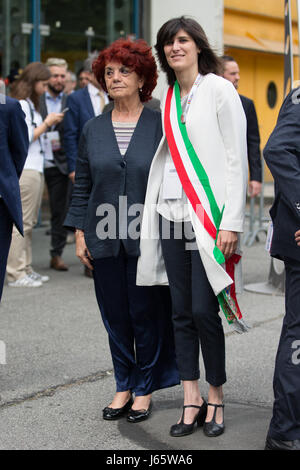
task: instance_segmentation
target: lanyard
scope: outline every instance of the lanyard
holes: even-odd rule
[[[28,104],[30,112],[32,124],[32,125],[35,129],[37,126],[37,125],[34,119],[34,108],[33,110],[30,102],[27,98],[26,101]],[[41,140],[41,136],[39,136],[38,139],[40,147],[40,152],[44,157],[44,149]]]
[[[181,117],[181,121],[184,125],[186,123],[186,119],[192,100],[197,89],[203,78],[204,77],[200,74],[198,74],[196,79],[188,96],[188,97],[185,109],[182,113]]]

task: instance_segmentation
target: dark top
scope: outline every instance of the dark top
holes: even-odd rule
[[[261,160],[260,143],[260,139],[258,123],[254,102],[250,99],[242,95],[239,95],[243,106],[247,121],[247,140],[248,160],[250,177],[250,181],[255,181],[262,182],[262,167]]]
[[[22,211],[19,184],[19,180],[27,156],[29,143],[28,136],[28,129],[25,120],[25,116],[18,101],[2,95],[0,98],[0,193],[11,217],[16,226],[21,233],[23,229],[22,220]]]
[[[103,114],[89,121],[84,127],[80,142],[75,174],[75,182],[71,204],[65,222],[66,226],[84,230],[86,244],[91,254],[94,259],[117,256],[121,246],[121,239],[128,256],[139,256],[139,244],[140,224],[147,185],[148,175],[152,160],[162,136],[161,116],[159,112],[144,107],[126,153],[123,158],[119,150],[112,123],[111,112]]]
[[[281,108],[276,126],[269,139],[264,150],[264,157],[275,181],[275,199],[272,207],[270,213],[274,226],[274,231],[271,249],[271,255],[280,259],[286,256],[300,261],[300,247],[297,246],[294,236],[295,232],[300,229],[300,103],[300,87],[290,93],[286,98]]]

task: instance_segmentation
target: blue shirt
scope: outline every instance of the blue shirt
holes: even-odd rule
[[[63,92],[61,92],[58,96],[54,98],[51,96],[49,92],[46,92],[45,94],[47,110],[48,110],[48,114],[53,113],[51,112],[60,113],[61,111],[61,105],[63,94]]]

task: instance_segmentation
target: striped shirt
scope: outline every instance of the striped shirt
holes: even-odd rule
[[[124,156],[127,150],[136,126],[136,123],[118,122],[113,122],[113,126],[120,152],[122,156]]]

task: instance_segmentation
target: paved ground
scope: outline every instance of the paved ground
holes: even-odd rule
[[[101,420],[101,409],[109,403],[114,391],[114,381],[106,333],[101,322],[94,294],[92,280],[83,276],[83,270],[74,254],[74,245],[68,245],[65,251],[65,259],[71,267],[68,273],[59,273],[49,269],[48,238],[45,234],[45,226],[34,230],[33,248],[35,270],[52,276],[50,282],[38,289],[15,289],[5,286],[0,313],[0,340],[6,347],[6,364],[0,365],[0,449],[92,449],[113,451],[118,450],[225,450],[229,449],[256,450],[263,449],[271,413],[272,401],[272,379],[275,355],[284,311],[284,297],[280,295],[265,295],[244,291],[239,298],[246,320],[253,328],[245,335],[232,334],[225,324],[227,351],[227,369],[228,381],[224,388],[225,399],[226,433],[217,439],[205,437],[200,429],[187,438],[171,438],[168,433],[170,425],[175,423],[179,416],[182,403],[182,391],[180,386],[155,393],[153,397],[154,410],[151,418],[143,423],[132,425],[123,420],[111,423]],[[265,237],[261,235],[261,241],[256,241],[252,247],[245,247],[243,266],[245,285],[267,281],[271,260],[264,248]],[[201,385],[205,397],[208,392],[202,373]]]

